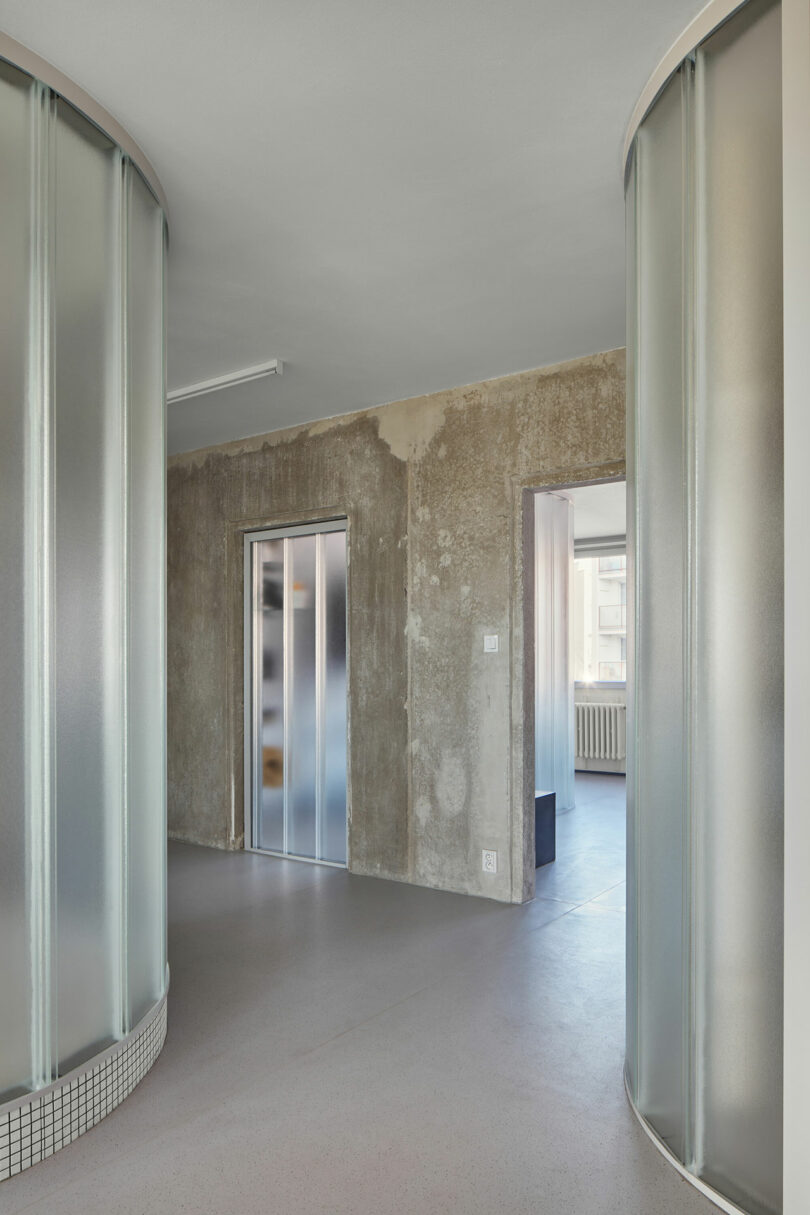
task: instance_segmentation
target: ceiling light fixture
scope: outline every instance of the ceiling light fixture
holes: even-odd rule
[[[274,359],[264,363],[255,365],[169,391],[167,395],[167,402],[173,403],[200,396],[272,375],[283,375],[283,364],[281,360]]]

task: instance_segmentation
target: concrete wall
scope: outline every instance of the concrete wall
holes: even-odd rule
[[[533,896],[532,521],[529,490],[612,478],[624,473],[624,351],[615,351],[172,458],[169,471],[169,823],[172,836],[221,847],[240,847],[243,839],[242,712],[242,535],[249,528],[347,515],[349,530],[350,866],[351,870],[515,902]],[[481,849],[498,850],[498,874],[482,873]],[[483,654],[484,633],[500,635],[499,653]]]

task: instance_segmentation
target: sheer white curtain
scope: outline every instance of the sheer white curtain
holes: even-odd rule
[[[571,809],[574,804],[574,701],[573,675],[570,657],[570,590],[573,565],[573,503],[565,494],[539,493],[535,496],[535,626],[536,648],[535,686],[535,789],[556,792],[556,809]]]

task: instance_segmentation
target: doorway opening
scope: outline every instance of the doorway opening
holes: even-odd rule
[[[347,866],[347,600],[346,519],[338,519],[311,525],[283,527],[245,533],[245,848],[280,856],[343,867]]]
[[[534,503],[535,614],[535,763],[536,895],[621,913],[625,909],[626,845],[627,581],[625,481],[615,481],[536,493]]]

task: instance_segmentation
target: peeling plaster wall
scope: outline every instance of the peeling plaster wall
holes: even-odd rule
[[[533,710],[526,677],[533,659],[529,490],[621,476],[624,468],[624,351],[614,351],[173,458],[169,468],[169,823],[172,836],[221,847],[240,847],[243,839],[242,714],[242,534],[247,528],[346,515],[349,520],[350,869],[513,902],[533,895]],[[497,848],[500,867],[494,877],[481,870],[481,848]],[[484,633],[500,635],[499,653],[483,654]]]

